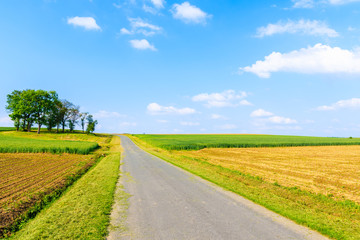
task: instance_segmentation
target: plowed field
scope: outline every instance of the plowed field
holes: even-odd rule
[[[13,222],[30,207],[34,205],[43,195],[65,186],[68,177],[92,165],[95,161],[95,156],[91,155],[85,155],[63,154],[59,155],[44,153],[19,153],[15,154],[9,153],[0,153],[0,230]]]
[[[360,146],[313,146],[311,147],[293,147],[271,148],[248,148],[214,149],[204,149],[197,151],[175,151],[172,153],[182,155],[207,161],[212,164],[239,171],[254,176],[258,176],[269,182],[273,182],[288,187],[298,187],[301,189],[332,196],[341,199],[348,199],[360,203]]]

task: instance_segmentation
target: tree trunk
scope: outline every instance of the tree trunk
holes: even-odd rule
[[[65,122],[63,120],[62,125],[62,131],[64,134],[65,126]]]
[[[40,134],[41,124],[38,124],[38,129],[37,134]]]
[[[31,128],[32,122],[30,121],[28,121],[28,122],[27,126],[28,124],[27,128],[27,132],[31,132]]]
[[[56,133],[60,132],[59,131],[59,124],[57,124],[57,128]]]

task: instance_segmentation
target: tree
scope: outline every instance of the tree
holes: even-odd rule
[[[33,109],[34,115],[33,113],[34,122],[38,124],[38,129],[37,133],[40,134],[40,130],[42,125],[45,124],[48,117],[51,112],[55,107],[55,102],[58,98],[57,93],[53,91],[48,92],[43,90],[36,90],[34,93]]]
[[[70,132],[73,132],[78,119],[80,118],[80,115],[79,106],[75,106],[69,109],[69,117],[68,121],[70,130]]]
[[[95,131],[95,128],[98,123],[97,120],[94,120],[92,115],[88,115],[86,119],[87,119],[87,127],[86,132],[87,134],[92,133]]]
[[[80,117],[81,125],[83,133],[85,132],[85,127],[86,119],[89,114],[88,112],[83,112],[85,113],[80,113]]]
[[[62,126],[62,131],[64,134],[65,130],[66,122],[69,120],[70,116],[70,111],[69,111],[73,106],[74,105],[70,102],[66,100],[61,100],[60,110],[59,115],[59,119]]]

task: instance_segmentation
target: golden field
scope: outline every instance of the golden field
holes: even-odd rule
[[[269,182],[275,182],[283,186],[292,187],[299,187],[300,189],[335,197],[341,199],[348,199],[360,203],[360,146],[313,146],[309,147],[291,147],[269,148],[211,148],[194,151],[172,151],[173,154],[185,156],[204,160],[212,164],[235,170],[254,176],[258,176]]]

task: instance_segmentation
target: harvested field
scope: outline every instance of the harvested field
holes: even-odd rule
[[[66,186],[69,177],[73,176],[86,169],[95,163],[96,159],[95,155],[78,155],[64,154],[58,155],[46,153],[19,153],[15,154],[9,153],[0,153],[0,231],[10,225],[20,216],[39,201],[41,201],[43,196]]]
[[[254,176],[258,176],[269,182],[277,183],[283,186],[292,187],[298,187],[301,189],[334,197],[338,199],[347,199],[360,203],[360,146],[315,146],[310,147],[293,147],[271,148],[254,148],[204,149],[197,151],[173,151],[173,154],[204,160],[212,164],[235,170]]]

